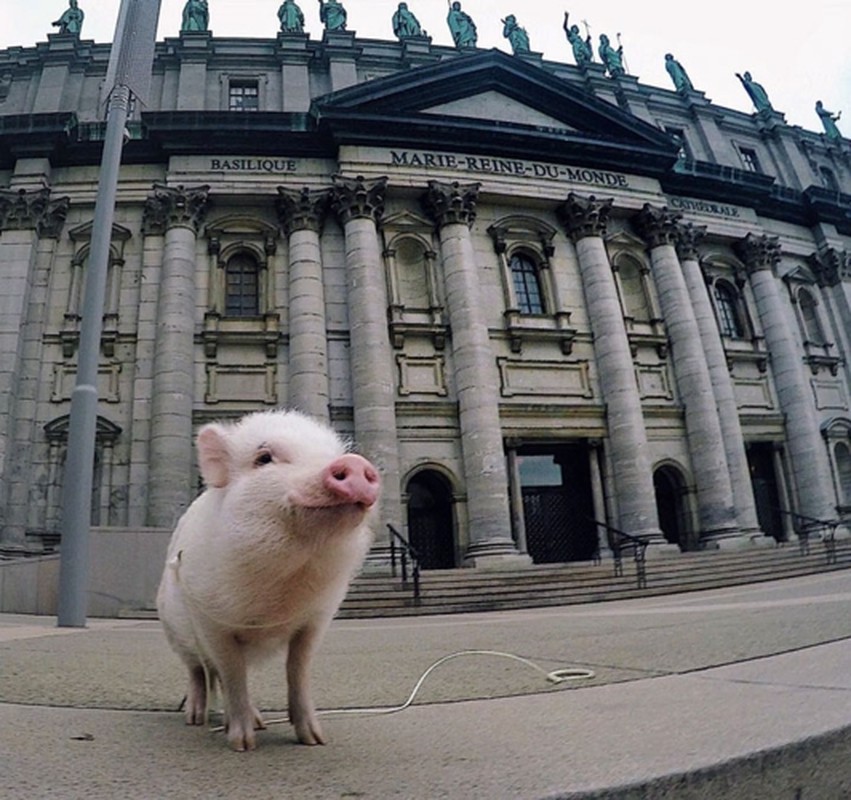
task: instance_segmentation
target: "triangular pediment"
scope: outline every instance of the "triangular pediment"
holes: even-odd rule
[[[503,123],[540,126],[551,128],[564,128],[564,122],[525,103],[510,97],[499,91],[491,90],[423,109],[421,113],[489,121],[498,120]]]
[[[584,85],[520,58],[493,50],[464,55],[372,80],[316,99],[312,108],[321,128],[338,143],[402,146],[428,146],[432,149],[464,147],[468,151],[559,161],[566,163],[603,166],[655,174],[668,170],[677,161],[678,145],[664,132],[584,90]]]

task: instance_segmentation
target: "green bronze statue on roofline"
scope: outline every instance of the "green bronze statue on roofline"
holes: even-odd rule
[[[84,18],[84,13],[78,6],[78,0],[69,0],[69,8],[65,10],[58,20],[52,22],[52,26],[59,27],[59,34],[73,34],[79,36]]]
[[[503,26],[503,36],[508,39],[513,51],[515,55],[531,52],[529,38],[525,29],[518,24],[515,15],[511,14],[502,20]]]
[[[392,18],[392,25],[394,33],[400,41],[405,39],[423,37],[427,35],[421,27],[419,22],[412,12],[409,10],[406,2],[400,2],[397,9]]]
[[[767,93],[763,86],[753,80],[750,72],[746,71],[743,75],[735,72],[758,112],[774,110],[770,101]]]
[[[207,0],[188,0],[183,9],[182,19],[181,32],[199,32],[208,30],[209,22],[209,10]]]
[[[346,31],[347,14],[346,10],[338,0],[318,0],[320,7],[320,19],[323,23],[327,31]]]
[[[475,47],[477,42],[477,29],[475,24],[471,17],[461,10],[461,3],[457,0],[451,2],[447,20],[456,48],[461,49],[469,47]]]
[[[284,33],[296,33],[300,34],[304,32],[304,18],[303,13],[294,0],[284,0],[278,11],[278,17],[280,24],[280,31]]]
[[[567,39],[571,46],[575,62],[580,68],[584,68],[593,62],[593,52],[591,36],[587,34],[584,40],[580,34],[579,27],[575,24],[569,26],[569,13],[565,12],[564,17],[563,26]]]

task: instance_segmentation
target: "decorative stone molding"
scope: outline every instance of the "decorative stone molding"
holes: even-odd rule
[[[698,245],[703,240],[708,226],[699,226],[689,222],[687,223],[679,223],[676,227],[676,242],[677,254],[681,260],[688,260],[699,261],[699,257]]]
[[[753,273],[762,270],[772,271],[775,265],[779,263],[781,256],[781,249],[778,236],[758,235],[750,233],[745,238],[738,241],[734,246],[734,250],[745,265],[749,273]]]
[[[154,184],[154,195],[148,198],[145,204],[143,222],[143,234],[148,235],[164,235],[168,229],[176,227],[186,227],[192,229],[196,234],[205,217],[208,206],[209,185],[205,185],[187,188],[182,185],[175,187],[170,187],[163,184]]]
[[[319,234],[330,202],[330,194],[328,190],[313,191],[304,186],[301,190],[294,190],[279,186],[278,191],[279,196],[276,205],[279,221],[285,235],[290,236],[294,231],[307,230]]]
[[[383,215],[387,176],[372,180],[366,180],[362,175],[352,179],[335,174],[334,178],[334,186],[331,191],[331,208],[342,224],[354,219],[371,219],[377,224]]]
[[[808,259],[808,264],[816,278],[819,286],[824,287],[830,287],[837,286],[842,280],[851,277],[851,257],[847,252],[830,248],[811,255]]]
[[[67,196],[51,202],[49,187],[33,191],[0,189],[0,233],[9,230],[35,230],[40,238],[58,238],[65,221],[71,201]]]
[[[646,203],[638,214],[633,217],[633,224],[636,230],[651,249],[663,245],[676,245],[678,238],[678,232],[679,224],[682,218],[682,214],[670,211],[667,206],[659,207]]]
[[[422,200],[423,207],[440,227],[455,223],[471,226],[476,218],[476,203],[481,183],[462,184],[458,182],[447,183],[433,180],[428,182],[428,189]]]
[[[586,237],[605,237],[609,217],[614,200],[613,198],[599,201],[592,195],[586,198],[570,193],[565,203],[557,208],[557,214],[568,235],[574,243]]]

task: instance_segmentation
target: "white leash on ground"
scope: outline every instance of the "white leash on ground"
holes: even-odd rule
[[[318,716],[351,715],[387,715],[401,712],[410,707],[427,679],[437,669],[447,662],[461,657],[478,656],[503,658],[516,661],[543,675],[547,681],[554,684],[593,679],[596,675],[592,670],[580,668],[561,668],[548,672],[533,661],[515,654],[493,650],[472,649],[455,652],[442,657],[430,665],[419,678],[406,701],[400,705],[388,707],[360,708],[341,708],[318,711]],[[169,564],[175,571],[177,581],[192,606],[206,615],[211,616],[197,604],[180,577],[180,569],[182,558],[182,550]],[[204,659],[202,659],[202,667],[205,676],[207,707],[205,716],[208,720],[210,702],[214,689],[214,684]],[[199,651],[203,653],[202,644],[190,613],[190,621]],[[265,726],[289,723],[289,719],[282,718],[264,721]],[[225,731],[224,725],[212,728],[214,732]],[[268,626],[261,624],[247,626],[253,628],[262,628]]]

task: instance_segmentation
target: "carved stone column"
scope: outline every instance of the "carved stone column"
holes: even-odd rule
[[[833,248],[825,248],[809,257],[808,262],[816,277],[834,317],[839,321],[838,329],[832,333],[838,338],[838,343],[847,360],[851,351],[851,253]],[[846,387],[851,394],[851,371],[845,369]]]
[[[326,316],[320,245],[321,226],[330,198],[328,191],[313,192],[307,188],[297,191],[279,187],[278,214],[283,229],[288,238],[289,270],[289,346],[288,391],[289,405],[328,422],[329,416],[328,352],[326,333]]]
[[[822,438],[812,390],[805,373],[801,352],[788,319],[773,269],[782,256],[777,237],[749,235],[736,244],[737,253],[746,266],[771,360],[771,369],[781,408],[786,420],[786,445],[800,513],[812,518],[831,519],[836,516],[835,499],[825,442]]]
[[[596,369],[606,410],[611,463],[618,517],[616,527],[630,534],[649,538],[652,547],[669,548],[659,525],[647,437],[633,361],[615,281],[603,240],[613,200],[598,201],[595,197],[581,198],[572,193],[558,210],[563,226],[573,242],[577,252],[588,314],[594,339]]]
[[[193,461],[193,437],[192,414],[195,395],[194,386],[195,363],[194,344],[196,308],[196,236],[207,209],[209,186],[183,188],[157,185],[145,208],[144,230],[146,235],[165,236],[158,302],[154,354],[149,469],[148,524],[157,527],[171,527],[186,508],[194,495],[191,479]]]
[[[396,393],[393,369],[394,360],[387,327],[388,299],[377,225],[383,213],[386,177],[368,181],[361,177],[353,179],[336,176],[330,202],[345,231],[345,259],[348,282],[348,305],[351,353],[351,366],[355,437],[358,449],[375,463],[383,477],[380,523],[370,560],[378,564],[386,557],[389,539],[386,523],[402,531],[401,482],[395,405]]]
[[[765,536],[759,524],[735,392],[718,326],[699,261],[697,246],[704,234],[706,227],[697,227],[690,223],[677,225],[676,247],[699,334],[699,340],[708,369],[731,483],[739,528],[743,535],[758,542]]]
[[[722,439],[722,431],[717,411],[708,368],[693,307],[675,248],[680,215],[672,213],[667,209],[645,204],[641,212],[633,218],[634,225],[650,249],[651,264],[669,340],[674,374],[683,407],[690,459],[696,484],[698,511],[702,538],[706,544],[719,545],[731,539],[740,539],[735,513],[733,492]]]
[[[474,565],[486,564],[490,561],[515,560],[519,563],[530,563],[530,558],[519,553],[511,535],[508,495],[509,485],[499,414],[498,393],[499,379],[494,354],[491,349],[483,299],[479,291],[476,260],[470,229],[474,216],[479,184],[451,184],[431,181],[422,203],[439,228],[440,251],[451,332],[455,388],[457,393],[465,480],[467,490],[470,539],[466,559]]]
[[[3,301],[0,305],[0,352],[3,356],[0,366],[0,526],[0,541],[7,545],[20,545],[24,542],[30,497],[29,464],[32,442],[31,424],[38,385],[37,373],[25,373],[28,344],[41,342],[40,319],[29,319],[30,304],[40,260],[44,269],[50,258],[54,240],[59,237],[69,206],[68,197],[52,200],[49,187],[33,191],[21,190],[0,190],[0,263]],[[30,325],[40,326],[30,331]]]

